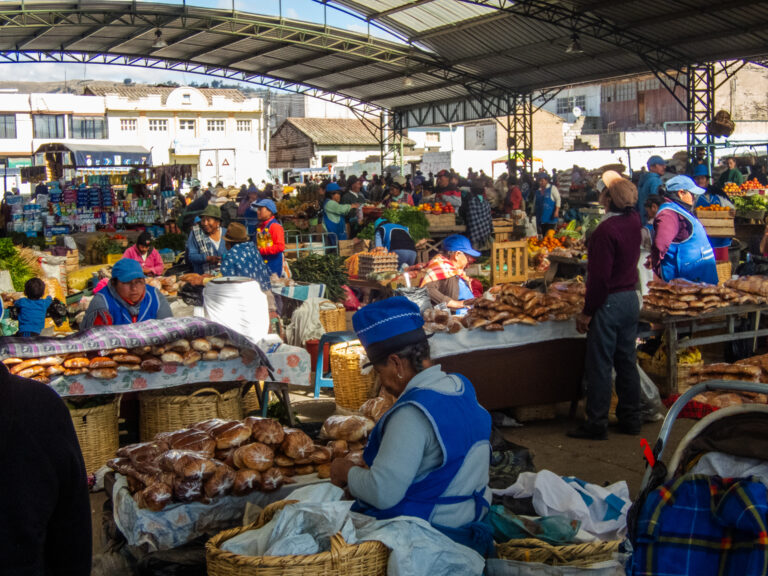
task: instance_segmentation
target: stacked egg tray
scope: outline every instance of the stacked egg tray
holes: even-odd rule
[[[396,253],[386,253],[384,254],[359,254],[358,276],[364,278],[373,273],[385,272],[398,270],[398,258]]]

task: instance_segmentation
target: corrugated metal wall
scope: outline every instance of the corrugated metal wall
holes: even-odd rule
[[[285,124],[270,138],[269,161],[270,168],[305,168],[310,167],[310,159],[314,156],[313,143],[308,137],[289,124]]]

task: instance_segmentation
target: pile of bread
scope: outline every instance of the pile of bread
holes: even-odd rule
[[[181,339],[163,346],[146,346],[132,349],[118,348],[101,351],[97,354],[78,353],[26,359],[15,357],[8,358],[2,361],[13,374],[47,383],[53,378],[60,375],[69,376],[84,374],[100,379],[111,379],[117,377],[118,372],[129,371],[160,372],[166,364],[180,364],[191,366],[200,361],[225,361],[252,354],[250,350],[241,350],[225,336],[210,336],[191,340]]]
[[[111,468],[127,477],[129,489],[140,507],[158,511],[173,502],[208,502],[214,498],[230,494],[245,495],[254,491],[273,491],[292,481],[292,476],[316,473],[322,477],[328,477],[333,450],[326,446],[316,446],[310,437],[298,429],[285,428],[275,419],[249,417],[242,421],[214,419],[197,423],[186,429],[158,434],[153,441],[123,447],[117,453],[117,457],[106,464]]]
[[[535,325],[540,322],[552,320],[559,321],[568,320],[580,312],[584,304],[585,284],[578,282],[563,282],[552,284],[546,294],[515,284],[506,284],[495,286],[480,298],[471,301],[472,307],[460,322],[468,329],[481,328],[490,331],[502,331],[506,325],[515,324]]]
[[[698,383],[713,380],[739,381],[756,383],[760,382],[768,383],[768,354],[738,360],[735,364],[718,363],[692,368],[691,375],[692,383]],[[708,391],[697,395],[692,400],[719,408],[741,404],[768,404],[768,395],[740,390],[731,392]]]
[[[728,281],[723,287],[704,283],[696,283],[681,279],[674,279],[668,283],[657,280],[648,283],[649,293],[643,297],[643,309],[664,315],[683,316],[695,316],[722,307],[751,304],[762,304],[766,303],[766,297],[759,290],[765,289],[768,296],[768,283],[756,279],[761,277],[747,277]]]
[[[710,380],[722,380],[752,382],[760,382],[763,373],[761,367],[757,365],[741,364],[716,363],[699,366],[691,366],[689,383],[698,383]]]
[[[180,288],[180,284],[175,275],[163,276],[148,278],[146,280],[146,284],[154,287],[162,294],[166,296],[176,296]]]
[[[189,284],[195,286],[203,286],[207,280],[209,280],[215,276],[208,274],[201,274],[189,273],[179,276],[178,281],[180,285]]]

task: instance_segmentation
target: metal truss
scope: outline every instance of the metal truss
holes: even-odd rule
[[[686,141],[689,163],[694,163],[699,150],[705,150],[710,173],[714,160],[711,147],[714,138],[707,131],[708,123],[714,118],[715,96],[715,67],[713,63],[687,67],[687,79],[688,83],[687,90],[687,137]]]
[[[508,133],[507,146],[509,155],[507,165],[509,175],[515,174],[518,168],[532,174],[533,168],[533,125],[532,120],[534,109],[532,95],[528,94],[514,96],[513,105],[515,112],[511,117],[511,125]]]

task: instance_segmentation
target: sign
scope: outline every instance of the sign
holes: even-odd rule
[[[226,158],[225,158],[222,163],[222,166],[229,166],[229,163]]]
[[[212,167],[213,165],[213,163],[211,159],[208,159],[208,160],[205,165],[207,167]]]
[[[480,125],[471,125],[465,126],[464,130],[465,150],[497,150],[497,135],[495,123]]]

